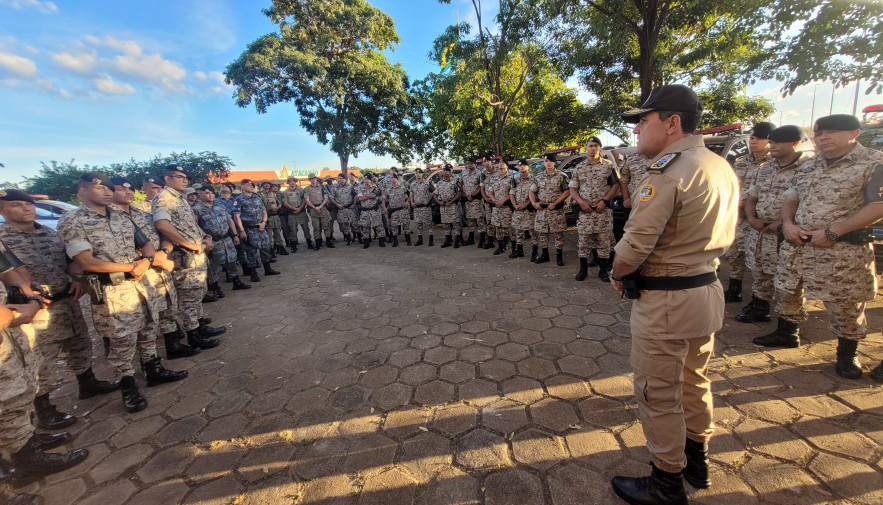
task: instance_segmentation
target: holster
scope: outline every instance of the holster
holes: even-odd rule
[[[173,250],[173,252],[178,252],[181,256],[181,264],[183,269],[188,269],[192,267],[196,253],[182,247],[176,245]]]
[[[638,271],[636,271],[622,277],[621,282],[623,289],[623,297],[634,300],[638,299],[640,295],[639,279],[640,275]]]
[[[838,242],[844,242],[856,245],[864,245],[875,242],[872,228],[862,228],[845,234],[838,238]]]
[[[7,304],[27,304],[28,302],[27,296],[26,296],[18,285],[10,285],[7,290]]]

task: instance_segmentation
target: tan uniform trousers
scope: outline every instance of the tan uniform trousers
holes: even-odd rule
[[[647,442],[654,464],[663,471],[675,473],[680,472],[686,465],[685,438],[704,443],[712,435],[714,427],[712,420],[713,407],[710,381],[707,377],[707,367],[713,348],[714,334],[705,336],[685,339],[651,339],[633,335],[630,361],[634,371],[634,393],[639,405],[639,415]]]
[[[289,239],[296,244],[298,241],[298,228],[300,228],[304,236],[304,240],[311,241],[312,239],[312,235],[309,226],[309,217],[306,209],[305,209],[296,214],[290,214],[288,219],[289,225]]]

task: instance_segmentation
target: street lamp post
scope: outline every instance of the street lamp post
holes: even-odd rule
[[[814,111],[816,95],[816,91],[819,84],[816,84],[814,88],[811,112],[811,117],[810,126],[811,128],[814,123]]]

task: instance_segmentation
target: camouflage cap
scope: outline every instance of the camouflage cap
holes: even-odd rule
[[[114,189],[114,185],[108,176],[102,173],[98,172],[88,172],[81,175],[79,181],[86,182],[98,185],[102,185],[112,190]]]
[[[17,189],[2,189],[0,192],[0,200],[5,201],[23,201],[33,203],[35,203],[34,199],[27,193],[21,190]]]
[[[190,196],[188,195],[193,194],[197,192],[196,188],[192,187],[187,187],[183,192],[183,194],[186,196]]]
[[[308,175],[308,179],[316,179],[318,178],[316,174],[314,173],[309,173]]]

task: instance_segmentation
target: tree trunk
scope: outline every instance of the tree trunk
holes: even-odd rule
[[[640,103],[643,104],[649,96],[653,88],[653,79],[655,68],[654,52],[649,40],[645,40],[649,34],[643,33],[639,42],[639,80],[641,96]]]
[[[344,175],[347,175],[348,171],[348,163],[349,155],[347,154],[339,154],[339,159],[340,163],[341,171]]]

